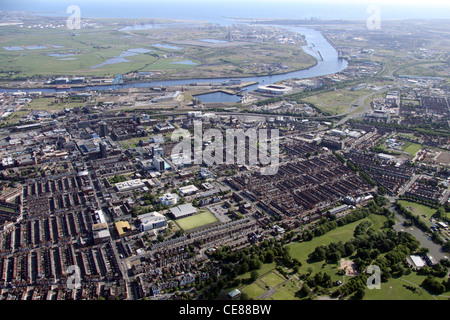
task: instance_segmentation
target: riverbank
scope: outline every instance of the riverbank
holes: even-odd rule
[[[242,81],[252,81],[260,83],[271,84],[288,79],[296,78],[301,79],[309,78],[337,73],[345,69],[348,65],[348,61],[338,57],[338,53],[335,49],[319,31],[313,29],[302,27],[293,27],[288,30],[302,34],[308,44],[302,47],[305,52],[315,58],[315,63],[310,67],[298,70],[292,71],[275,72],[270,74],[255,76],[242,76],[212,77],[190,78],[177,77],[176,79],[171,79],[170,76],[162,77],[157,80],[153,79],[145,81],[126,81],[120,88],[159,86],[184,85],[213,81],[221,83],[233,79],[239,79]],[[23,87],[27,84],[22,81],[21,86],[13,87],[10,85],[5,87],[0,84],[0,90],[8,92],[13,92],[19,90],[26,92],[35,91],[39,90],[45,92],[55,92],[60,89],[35,86],[31,87]],[[94,85],[87,85],[84,87],[72,87],[65,89],[69,91],[94,90],[104,91],[117,89],[117,86],[112,83],[99,83]],[[307,47],[311,47],[313,44],[315,48],[314,52],[308,52]],[[250,86],[247,90],[247,92],[257,88],[256,84],[254,87]],[[318,57],[323,57],[319,62]]]

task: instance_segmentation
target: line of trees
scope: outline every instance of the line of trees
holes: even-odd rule
[[[431,275],[428,275],[424,280],[421,285],[422,287],[428,291],[433,294],[441,294],[445,292],[450,290],[450,278],[447,279],[442,281]]]
[[[398,199],[403,200],[411,201],[431,207],[437,209],[440,205],[439,201],[435,201],[430,199],[425,199],[415,196],[411,194],[403,194],[398,197]]]
[[[395,205],[395,209],[401,214],[408,219],[409,219],[420,229],[425,232],[430,232],[431,230],[430,229],[425,222],[421,219],[419,215],[416,215],[412,212],[405,208],[402,204],[397,201],[396,201]]]
[[[408,130],[430,135],[435,135],[449,137],[450,133],[448,132],[448,128],[445,127],[446,123],[439,124],[437,123],[421,124],[419,125],[417,124],[413,126],[403,125],[396,123],[392,122],[388,123],[382,122],[377,122],[375,123],[370,121],[364,120],[352,119],[348,119],[348,123],[352,124],[353,123],[360,123],[370,125],[375,125],[380,127],[391,128],[401,130]]]
[[[384,207],[388,200],[384,197],[375,195],[374,200],[371,200],[366,209],[365,207],[356,209],[350,213],[338,219],[334,216],[329,216],[329,218],[323,217],[318,221],[313,229],[307,229],[302,232],[297,238],[301,241],[309,241],[316,237],[323,235],[337,228],[353,222],[361,220],[367,217],[371,214],[385,215],[390,219],[386,222],[386,226],[390,226],[395,223],[393,219],[391,219],[392,213],[388,209]]]

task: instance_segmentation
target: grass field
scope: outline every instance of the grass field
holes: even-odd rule
[[[372,228],[376,230],[380,229],[383,224],[388,219],[384,216],[380,216],[371,214],[365,219],[348,224],[331,231],[322,236],[314,238],[310,241],[298,243],[293,243],[288,245],[289,250],[292,258],[296,258],[303,264],[299,269],[299,273],[305,274],[308,273],[308,269],[311,268],[313,274],[320,271],[325,272],[330,275],[333,281],[342,280],[342,276],[336,275],[339,266],[336,264],[327,264],[323,262],[308,263],[307,260],[309,254],[315,250],[315,248],[321,245],[327,245],[331,243],[340,241],[345,242],[349,240],[353,237],[353,233],[356,226],[362,222],[367,220],[372,222]]]
[[[257,270],[258,274],[258,277],[261,277],[271,272],[275,269],[276,265],[275,263],[265,263],[263,264],[262,264],[261,268]],[[250,277],[250,273],[252,272],[249,271],[249,272],[243,274],[238,277],[242,279],[248,278]]]
[[[262,288],[263,284],[259,283],[257,281],[241,289],[242,292],[246,293],[249,297],[249,298],[254,299],[259,296],[265,292],[265,289]]]
[[[278,287],[276,293],[273,294],[273,295],[266,299],[267,300],[296,300],[299,298],[295,297],[295,294],[300,288],[296,283],[294,280],[289,280],[282,285]]]
[[[57,103],[54,98],[37,98],[39,99],[34,99],[26,105],[20,110],[24,111],[26,109],[30,111],[35,110],[43,110],[48,111],[61,110],[67,108],[71,108],[80,107],[84,106],[85,103],[80,101],[73,101]]]
[[[400,278],[392,278],[387,282],[381,284],[379,289],[366,290],[366,294],[363,300],[434,300],[439,298],[435,297],[419,286],[423,281],[427,277],[425,276],[418,275],[414,272],[409,275],[405,275]],[[414,287],[417,289],[414,291],[407,287]]]
[[[272,272],[262,278],[261,279],[264,283],[270,287],[274,287],[282,283],[285,279],[281,277],[281,276],[274,272]]]
[[[410,65],[399,69],[396,73],[400,75],[412,75],[426,77],[448,77],[447,66],[445,62],[441,63],[430,63],[418,64],[410,66]]]
[[[272,270],[272,271],[263,276],[258,279],[253,283],[245,286],[240,289],[243,292],[247,294],[249,298],[256,299],[277,300],[292,300],[299,299],[295,297],[295,293],[299,290],[301,286],[299,285],[298,280],[291,279],[287,279],[276,272]],[[271,289],[272,291],[271,293],[267,293],[265,297],[259,297],[263,294]]]
[[[435,214],[436,213],[436,209],[420,204],[417,203],[404,200],[398,200],[399,203],[404,207],[409,210],[413,212],[414,214],[419,215],[420,219],[424,221],[429,227],[431,222],[430,220],[431,216]],[[426,215],[426,218],[422,217],[422,215]],[[446,216],[449,216],[448,212]]]
[[[325,112],[328,112],[334,115],[337,114],[341,114],[347,111],[352,103],[362,96],[372,92],[368,90],[357,90],[353,91],[345,89],[341,89],[335,91],[327,92],[307,97],[303,99],[306,103],[307,102],[313,103],[316,107]]]
[[[175,221],[178,226],[184,230],[187,231],[210,224],[211,224],[218,221],[217,219],[211,212],[207,211],[204,211],[199,213],[192,216],[180,219]]]
[[[406,152],[413,156],[415,156],[420,149],[421,151],[422,145],[415,143],[407,142],[403,145],[402,150],[402,151]]]
[[[136,24],[136,21],[125,19],[98,19],[92,18],[95,28],[78,30],[74,32],[65,28],[52,29],[20,28],[13,26],[2,27],[0,31],[0,73],[8,80],[18,80],[36,75],[55,76],[113,76],[119,73],[125,74],[129,72],[159,70],[167,77],[181,77],[206,76],[210,77],[229,76],[249,76],[255,73],[266,74],[265,69],[251,69],[249,61],[257,63],[285,63],[292,69],[291,71],[310,67],[315,64],[316,60],[304,52],[301,46],[280,45],[273,42],[267,43],[247,43],[243,45],[230,44],[226,46],[206,45],[195,40],[203,38],[222,38],[226,36],[227,28],[204,31],[187,27],[163,29],[119,31],[120,27]],[[109,60],[118,57],[128,49],[143,48],[152,51],[124,57],[126,60],[119,63],[109,63],[96,68],[91,68]],[[157,43],[180,45],[180,50],[154,46]],[[196,65],[172,63],[191,59]],[[8,50],[8,47],[21,47],[21,50]],[[38,46],[35,50],[29,49],[29,45]]]

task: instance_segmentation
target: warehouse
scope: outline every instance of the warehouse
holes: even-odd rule
[[[194,207],[193,207],[191,203],[187,203],[170,209],[172,215],[174,219],[178,219],[190,216],[196,213],[197,211],[198,210]]]

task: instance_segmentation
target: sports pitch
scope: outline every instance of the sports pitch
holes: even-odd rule
[[[207,211],[203,211],[199,213],[192,216],[180,219],[175,221],[178,226],[182,229],[186,231],[187,231],[213,223],[218,221],[218,220],[211,212]]]

